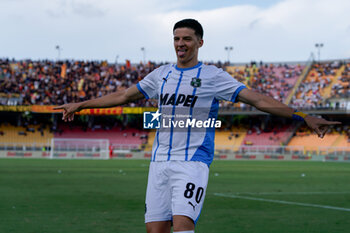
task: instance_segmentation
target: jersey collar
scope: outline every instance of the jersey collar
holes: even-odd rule
[[[202,64],[202,62],[198,62],[197,65],[193,66],[194,67],[184,68],[180,68],[176,65],[175,64],[175,69],[179,71],[185,71],[194,69],[200,67]]]

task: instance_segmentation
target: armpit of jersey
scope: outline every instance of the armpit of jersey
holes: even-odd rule
[[[158,97],[159,83],[161,83],[160,72],[170,65],[164,65],[166,66],[162,66],[156,69],[150,73],[145,77],[136,85],[140,92],[144,95],[146,99],[150,99],[156,98]]]
[[[215,88],[216,92],[215,97],[219,100],[225,100],[235,102],[238,95],[240,91],[246,87],[243,83],[239,82],[235,79],[229,74],[221,69],[219,69],[219,71],[215,78]]]

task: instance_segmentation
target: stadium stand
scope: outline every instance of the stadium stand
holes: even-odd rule
[[[42,149],[42,147],[46,147],[50,145],[51,138],[53,138],[53,133],[50,132],[49,129],[34,125],[29,125],[25,127],[21,126],[14,126],[6,124],[2,124],[0,127],[0,140],[1,144],[13,145],[17,145],[19,142],[23,145],[33,146],[37,149]]]
[[[348,98],[350,95],[350,87],[349,89],[350,83],[350,63],[348,63],[344,65],[343,65],[341,70],[340,68],[341,75],[337,75],[338,78],[335,81],[331,88],[331,97],[340,98]]]
[[[248,130],[243,142],[244,145],[268,145],[277,146],[284,145],[293,132],[290,126],[285,126],[283,127],[277,127],[267,132],[265,132],[258,128],[253,128],[253,130]]]
[[[332,62],[330,63],[314,64],[311,70],[304,81],[299,85],[296,95],[294,95],[291,101],[291,106],[296,108],[311,109],[317,108],[321,108],[325,107],[325,101],[329,96],[331,85],[337,78],[337,76],[341,74],[341,66],[340,62]]]
[[[280,101],[284,101],[289,94],[292,88],[301,74],[305,66],[297,64],[298,65],[278,64],[279,65],[272,64],[268,64],[257,66],[255,63],[250,65],[233,67],[226,67],[227,70],[233,77],[242,82],[248,87],[256,90],[260,92],[268,95]]]
[[[340,135],[340,140],[335,144],[332,145],[338,147],[343,147],[348,148],[348,151],[350,151],[350,137],[346,135]]]
[[[238,128],[233,127],[230,131],[217,131],[215,137],[215,144],[217,149],[223,149],[225,150],[230,149],[234,149],[242,145],[244,139],[246,135],[246,130]]]
[[[332,89],[333,86],[338,83],[338,82],[341,78],[341,74],[343,73],[345,66],[343,65],[335,72],[337,73],[333,76],[331,76],[331,83],[322,90],[322,95],[323,99],[327,99],[331,97],[331,93]]]
[[[302,146],[304,147],[306,151],[317,151],[320,145],[324,147],[331,147],[340,135],[334,134],[330,135],[326,135],[324,140],[320,138],[315,134],[310,134],[306,133],[305,135],[301,134],[297,135],[294,137],[292,139],[289,143],[288,146]]]
[[[146,139],[148,136],[148,132],[131,128],[123,129],[118,127],[111,129],[103,129],[99,126],[95,126],[92,128],[88,128],[84,130],[78,127],[74,127],[70,128],[66,126],[61,126],[59,132],[56,132],[54,135],[55,138],[66,138],[64,139],[70,138],[72,139],[76,138],[85,139],[108,139],[113,148],[118,149],[141,149],[142,144],[144,144]]]
[[[163,65],[150,62],[146,64],[131,64],[127,61],[125,65],[108,64],[104,61],[78,61],[70,60],[57,62],[45,60],[40,61],[0,59],[0,105],[7,106],[57,105],[69,102],[75,102],[97,97],[116,91],[124,89],[136,83],[157,67]],[[350,94],[349,86],[350,78],[350,62],[344,63],[340,61],[330,61],[332,62],[313,63],[309,72],[307,63],[283,64],[258,64],[254,62],[246,65],[229,66],[220,63],[214,64],[225,69],[235,78],[244,83],[249,87],[283,102],[291,96],[291,106],[297,108],[323,109],[328,107],[327,98],[348,98]],[[109,139],[111,144],[115,148],[127,148],[151,150],[156,132],[133,129],[131,124],[127,125],[125,129],[118,127],[109,127],[109,129],[102,129],[97,123],[83,127],[72,127],[55,119],[44,127],[40,125],[41,119],[37,123],[29,122],[25,125],[7,124],[3,118],[0,122],[0,143],[7,143],[20,142],[24,144],[47,145],[51,138],[94,138]],[[306,130],[302,128],[293,136],[296,126],[286,122],[282,123],[278,126],[264,128],[259,125],[262,119],[257,118],[250,123],[245,122],[241,128],[236,125],[217,132],[215,142],[218,148],[226,149],[250,145],[254,146],[261,145],[280,146],[286,143],[292,146],[304,146],[306,151],[316,151],[320,146],[320,140]],[[350,134],[348,126],[339,131],[335,131],[322,140],[322,146],[350,148]],[[231,110],[233,105],[243,111],[248,109],[245,104],[240,103],[220,102],[220,107]],[[156,102],[141,100],[126,106],[134,107],[139,106],[145,107],[156,106]],[[49,113],[46,118],[53,118],[55,114]],[[292,91],[293,87],[297,90],[294,96]]]
[[[0,102],[4,105],[13,105],[13,101],[17,105],[59,105],[64,103],[81,101],[102,96],[115,91],[124,89],[136,83],[150,72],[157,67],[154,63],[142,64],[132,66],[129,62],[124,65],[111,65],[104,61],[100,62],[68,61],[70,60],[54,62],[46,60],[40,61],[24,60],[20,61],[5,59],[0,59]],[[146,106],[152,104],[143,100],[140,101],[129,105],[132,106]],[[14,101],[14,96],[17,96]]]
[[[347,124],[330,129],[324,139],[318,138],[316,134],[311,132],[309,129],[304,126],[298,129],[298,130],[292,138],[288,144],[288,146],[303,146],[306,151],[311,151],[316,152],[319,148],[336,147],[347,148],[350,152],[350,130],[349,125],[345,125]]]
[[[19,61],[4,59],[0,59],[0,100],[3,105],[58,105],[69,102],[76,102],[98,97],[102,96],[115,91],[124,89],[136,83],[161,64],[157,64],[150,62],[145,64],[131,65],[129,61],[124,65],[113,65],[106,62],[63,61],[55,62],[46,60],[42,61],[37,61],[27,60]],[[247,86],[269,95],[279,100],[284,100],[289,93],[304,67],[303,65],[261,64],[258,67],[255,63],[250,65],[234,67],[224,67],[238,80],[244,82]],[[154,106],[154,103],[143,100],[138,101],[140,102],[132,103],[129,106]]]
[[[248,81],[247,83],[248,74],[244,71],[246,71],[246,66],[227,66],[226,69],[227,72],[229,73],[237,80],[244,83],[248,88]]]
[[[348,138],[348,136],[344,135],[339,135],[335,142],[331,145],[334,147],[348,147],[350,151],[350,142]]]

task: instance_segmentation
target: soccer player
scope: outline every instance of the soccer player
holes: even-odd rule
[[[167,112],[172,116],[179,111],[184,115],[188,115],[191,120],[197,116],[201,119],[216,119],[218,110],[218,100],[226,100],[234,102],[240,101],[253,106],[262,111],[284,117],[303,121],[322,138],[330,125],[339,123],[307,115],[297,111],[273,99],[246,88],[244,84],[237,81],[224,71],[214,66],[205,65],[198,61],[198,51],[203,45],[203,29],[200,23],[193,19],[185,19],[176,23],[173,29],[174,47],[178,63],[161,66],[149,74],[136,85],[131,87],[124,91],[119,91],[99,98],[77,103],[65,104],[54,109],[63,109],[63,120],[72,122],[75,112],[88,108],[103,108],[117,106],[142,98],[158,98],[158,115]],[[184,133],[172,126],[167,130],[158,129],[156,135],[153,146],[146,195],[146,205],[145,220],[147,232],[152,233],[170,233],[172,225],[174,232],[193,233],[203,205],[208,180],[209,168],[214,156],[214,130],[206,130],[198,131],[189,126]]]

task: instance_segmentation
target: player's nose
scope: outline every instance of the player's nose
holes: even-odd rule
[[[180,47],[185,45],[184,40],[183,39],[179,39],[177,42],[177,46],[179,46]]]

